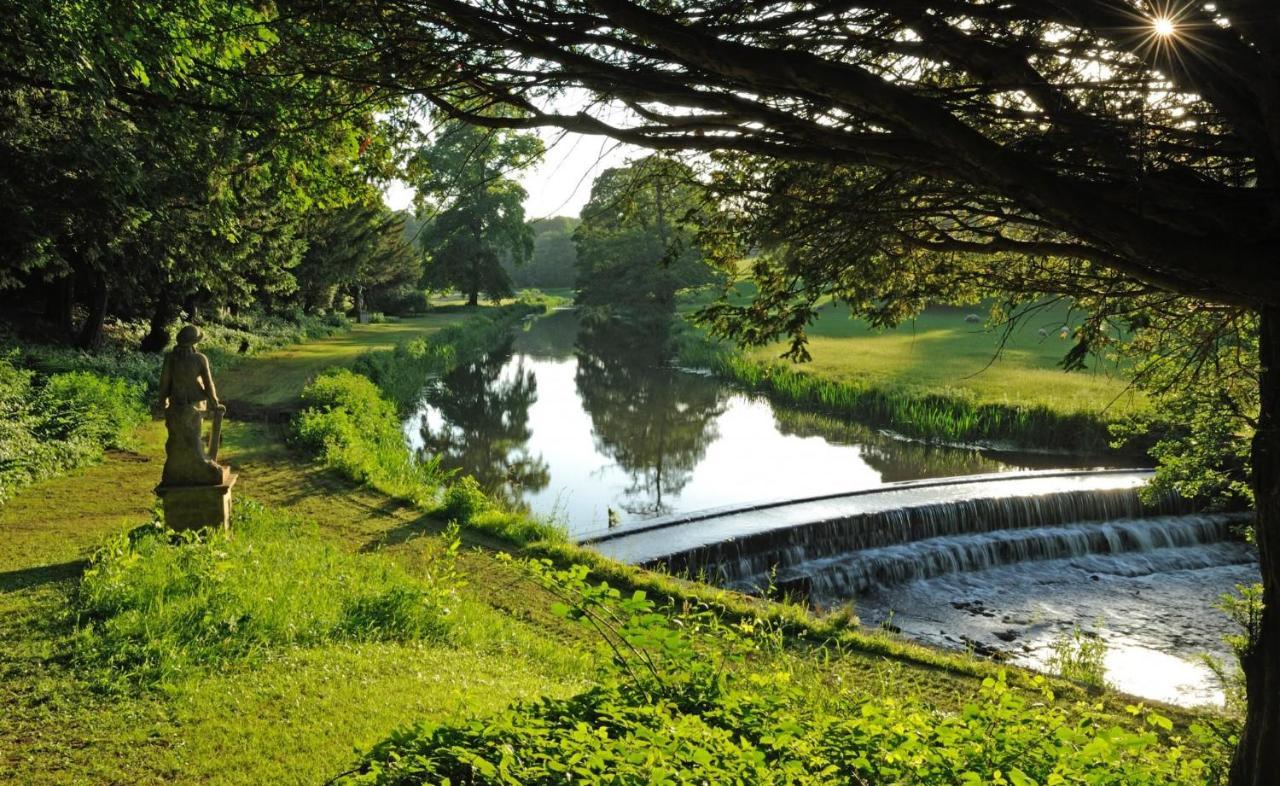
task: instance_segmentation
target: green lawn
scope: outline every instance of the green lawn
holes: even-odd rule
[[[163,427],[154,421],[140,429],[138,451],[111,453],[102,464],[24,489],[0,514],[0,783],[311,783],[319,783],[351,766],[358,752],[404,724],[482,717],[519,698],[574,693],[596,678],[595,645],[581,627],[569,626],[548,612],[552,599],[509,563],[495,557],[497,545],[472,535],[460,563],[466,579],[463,625],[449,644],[341,644],[277,650],[252,667],[234,667],[186,679],[164,690],[102,692],[68,656],[76,624],[68,612],[87,556],[107,538],[148,519],[163,457]],[[240,475],[235,494],[315,520],[323,537],[355,552],[379,551],[416,576],[430,570],[443,522],[346,480],[286,446],[284,425],[231,420],[222,454]],[[957,707],[971,696],[990,667],[894,641],[851,638],[838,654],[799,641],[748,668],[785,670],[819,702],[835,697],[898,696],[924,706]],[[258,405],[280,405],[316,370],[391,341],[432,331],[466,314],[457,313],[387,325],[376,325],[249,360],[222,376],[225,394]]]
[[[847,316],[846,310],[829,305],[810,329],[812,362],[805,367],[812,373],[843,381],[861,380],[889,387],[901,387],[919,391],[966,391],[982,403],[1043,404],[1061,412],[1119,413],[1141,404],[1141,398],[1130,390],[1123,369],[1096,364],[1088,371],[1067,373],[1058,365],[1071,345],[1071,340],[1060,338],[1059,329],[1065,324],[1079,325],[1079,317],[1072,321],[1064,309],[1048,312],[1021,326],[1001,347],[1001,330],[964,321],[967,314],[986,314],[978,310],[936,306],[928,309],[913,321],[889,330],[876,330]],[[753,351],[752,356],[761,359],[774,358],[786,348],[780,344]]]
[[[1078,327],[1082,319],[1063,308],[1047,309],[1026,322],[1002,344],[1003,330],[986,326],[987,311],[980,307],[931,306],[914,320],[888,330],[874,329],[863,321],[850,319],[846,308],[829,303],[809,328],[811,362],[799,365],[801,371],[842,382],[855,382],[889,390],[898,389],[911,394],[959,393],[981,403],[1046,406],[1062,413],[1088,413],[1108,420],[1145,403],[1141,395],[1129,389],[1125,369],[1103,362],[1094,362],[1088,371],[1067,373],[1058,365],[1073,343],[1058,333],[1063,326]],[[748,351],[749,358],[762,361],[776,360],[790,345],[781,342]],[[972,313],[983,319],[978,325],[964,320]],[[689,304],[705,302],[705,297],[694,296]]]
[[[451,309],[425,315],[376,324],[356,325],[348,331],[325,338],[291,346],[245,359],[236,367],[235,372],[219,379],[215,368],[215,377],[222,397],[234,402],[245,402],[268,407],[280,406],[294,401],[308,380],[327,367],[335,365],[349,365],[363,352],[390,348],[405,340],[432,333],[465,317],[465,311]]]

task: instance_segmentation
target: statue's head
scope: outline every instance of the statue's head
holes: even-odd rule
[[[178,333],[176,341],[178,346],[183,347],[192,347],[199,343],[202,338],[202,333],[199,328],[194,325],[185,325]]]

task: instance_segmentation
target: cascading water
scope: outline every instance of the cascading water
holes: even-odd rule
[[[1078,626],[1106,641],[1105,677],[1118,688],[1147,697],[1186,704],[1221,703],[1222,691],[1200,656],[1232,657],[1222,639],[1235,631],[1214,603],[1235,585],[1257,582],[1256,552],[1237,535],[1248,514],[1193,514],[1173,497],[1145,503],[1140,493],[1149,473],[1036,473],[1018,478],[972,478],[913,484],[831,497],[760,504],[680,516],[615,530],[591,540],[593,547],[616,558],[701,578],[750,592],[780,592],[828,608],[852,603],[864,625],[885,625],[915,639],[947,647],[960,648],[1044,668],[1056,642]]]
[[[1101,555],[1129,555],[1119,563],[1127,566],[1131,576],[1165,570],[1203,568],[1221,564],[1248,563],[1254,555],[1243,543],[1229,542],[1237,517],[1228,515],[1188,515],[1148,519],[1079,523],[1064,526],[998,530],[967,535],[936,537],[805,561],[782,572],[738,577],[731,586],[756,592],[771,585],[789,594],[807,596],[820,604],[860,594],[874,588],[938,577],[949,573],[978,571],[1011,564]]]
[[[650,566],[660,566],[673,573],[706,576],[725,584],[738,585],[775,572],[785,574],[802,565],[836,556],[955,536],[989,535],[990,547],[1008,537],[996,534],[1085,521],[1107,521],[1181,512],[1182,504],[1174,497],[1164,497],[1153,504],[1144,503],[1137,487],[1061,491],[1030,496],[997,495],[912,504],[888,509],[854,510],[798,525],[755,532],[646,560]],[[1026,534],[1017,540],[1030,544],[1037,538]]]

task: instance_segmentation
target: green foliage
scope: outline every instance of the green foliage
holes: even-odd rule
[[[668,312],[674,308],[675,293],[680,289],[710,282],[714,278],[697,243],[696,228],[700,213],[706,209],[704,192],[688,166],[669,158],[654,155],[625,167],[608,169],[593,181],[591,198],[582,210],[582,221],[573,234],[577,252],[577,301],[584,305],[646,311]]]
[[[449,634],[451,613],[456,604],[459,581],[452,565],[458,548],[456,536],[450,536],[429,581],[415,580],[382,556],[352,554],[320,538],[312,526],[281,513],[241,500],[230,531],[174,534],[155,523],[115,537],[94,556],[74,597],[76,660],[107,684],[121,678],[145,685],[168,684],[193,671],[257,659],[278,648],[312,646],[335,641],[385,641],[444,640]]]
[[[1240,628],[1240,633],[1229,637],[1227,641],[1239,659],[1243,660],[1256,654],[1261,638],[1263,628],[1262,623],[1264,608],[1263,598],[1264,594],[1261,583],[1247,586],[1237,585],[1235,594],[1227,593],[1220,598],[1219,606]]]
[[[558,216],[529,222],[534,236],[533,254],[524,265],[517,265],[512,261],[505,262],[504,266],[516,287],[557,288],[569,288],[575,284],[577,252],[573,242],[573,232],[581,221],[574,217]]]
[[[380,194],[370,187],[370,193],[363,199],[341,207],[318,212],[306,221],[307,248],[296,271],[303,308],[309,312],[345,306],[338,300],[341,295],[350,295],[358,312],[367,299],[386,298],[383,293],[419,283],[422,272],[422,259],[406,236],[404,215],[392,211],[383,204]]]
[[[104,450],[128,447],[132,431],[147,418],[140,387],[120,378],[103,376],[85,371],[58,373],[42,380],[33,372],[17,368],[8,360],[0,357],[0,504],[9,499],[19,487],[100,460]]]
[[[742,624],[727,629],[704,611],[663,610],[638,591],[627,598],[605,584],[590,585],[583,567],[560,571],[535,563],[533,573],[559,600],[552,610],[595,631],[613,655],[617,677],[574,697],[519,703],[495,717],[465,723],[415,727],[403,730],[374,747],[346,783],[383,784],[467,783],[474,784],[709,784],[1001,784],[1015,786],[1060,784],[1200,786],[1220,781],[1226,757],[1209,730],[1198,727],[1179,733],[1168,718],[1138,706],[1128,708],[1132,719],[1123,722],[1096,705],[1061,703],[1040,677],[1033,692],[1010,687],[1003,672],[984,680],[978,694],[957,712],[943,712],[896,699],[867,699],[841,693],[816,703],[785,670],[751,669],[752,655],[778,646],[769,626]]]
[[[1047,665],[1050,671],[1057,676],[1096,688],[1106,687],[1105,670],[1106,642],[1099,637],[1085,633],[1077,626],[1055,639],[1050,645],[1050,655],[1047,661]]]
[[[321,461],[353,480],[367,484],[389,495],[409,500],[426,508],[434,508],[449,474],[441,469],[438,460],[417,461],[407,452],[395,407],[369,378],[345,369],[333,369],[318,377],[304,388],[301,398],[304,408],[294,421],[294,436],[301,445],[317,454]]]
[[[415,134],[417,124],[405,122],[401,96],[298,70],[301,53],[320,43],[337,44],[343,33],[302,22],[267,5],[237,1],[178,0],[172,3],[107,6],[73,0],[56,0],[37,8],[6,1],[3,15],[25,34],[0,42],[0,59],[6,64],[0,98],[0,239],[10,252],[0,262],[0,290],[19,287],[40,298],[50,286],[62,301],[52,315],[64,332],[72,330],[77,299],[90,309],[81,329],[81,346],[96,346],[105,315],[126,318],[148,315],[161,328],[190,297],[211,308],[292,301],[296,284],[293,271],[307,245],[304,225],[312,215],[363,197],[397,168],[392,142]]]
[[[1229,715],[1242,718],[1247,708],[1247,686],[1242,664],[1246,658],[1256,657],[1262,629],[1262,620],[1264,608],[1262,584],[1248,585],[1237,585],[1234,593],[1226,593],[1221,596],[1217,605],[1239,628],[1239,632],[1225,637],[1225,641],[1232,649],[1236,659],[1227,662],[1207,654],[1201,656],[1201,662],[1214,673],[1223,689],[1225,707]]]
[[[474,477],[464,476],[450,486],[444,498],[443,514],[450,519],[462,522],[469,522],[477,515],[492,510],[494,505]]]

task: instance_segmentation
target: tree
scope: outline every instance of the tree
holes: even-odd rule
[[[529,222],[534,235],[532,256],[524,266],[517,266],[509,260],[504,263],[504,268],[509,274],[514,285],[521,288],[565,288],[573,286],[576,278],[576,250],[573,243],[573,233],[580,221],[575,217],[557,216]]]
[[[577,302],[589,305],[673,312],[677,289],[710,282],[713,277],[694,238],[700,211],[706,199],[690,168],[668,157],[652,156],[628,166],[606,170],[593,181],[591,196],[582,213],[582,221],[573,234],[577,253]]]
[[[405,234],[405,214],[394,212],[385,206],[374,191],[365,200],[325,211],[316,211],[307,223],[306,234],[307,247],[296,273],[304,309],[310,311],[333,307],[335,296],[344,291],[353,298],[358,319],[365,320],[365,296],[369,290],[420,280],[422,273],[422,261]]]
[[[431,206],[434,214],[424,229],[421,242],[429,257],[425,283],[436,288],[455,287],[466,293],[469,305],[476,306],[481,292],[496,300],[513,294],[511,279],[501,263],[506,253],[516,265],[526,262],[533,252],[533,233],[525,223],[523,205],[526,193],[508,174],[525,165],[542,153],[541,141],[534,135],[482,129],[455,121],[443,122],[431,144],[420,151],[411,171],[420,196]]]
[[[95,346],[108,313],[127,318],[149,316],[152,327],[143,347],[158,351],[168,342],[167,327],[182,307],[193,313],[201,301],[232,307],[288,297],[295,287],[291,272],[301,256],[301,219],[313,209],[328,209],[360,195],[371,179],[385,178],[394,167],[391,140],[413,132],[398,110],[401,100],[387,91],[331,80],[315,72],[299,76],[296,67],[303,44],[312,52],[318,35],[330,46],[352,39],[280,16],[274,6],[233,1],[187,0],[161,4],[108,4],[65,0],[36,4],[0,1],[0,272],[0,288],[48,295],[48,313],[68,335],[77,302],[83,302],[88,317],[77,327],[81,346]]]
[[[1028,294],[1079,295],[1136,317],[1207,313],[1224,325],[1255,314],[1259,365],[1251,458],[1265,609],[1256,641],[1242,659],[1248,685],[1248,712],[1230,777],[1235,786],[1280,783],[1280,528],[1280,266],[1273,264],[1280,230],[1280,21],[1269,0],[1166,3],[1141,0],[1031,0],[984,4],[960,0],[867,0],[858,3],[719,0],[580,0],[510,3],[493,0],[406,0],[375,31],[404,31],[391,46],[411,68],[377,76],[421,93],[454,115],[491,128],[553,125],[667,150],[732,151],[800,165],[850,180],[847,195],[869,196],[868,227],[854,232],[845,249],[864,253],[816,260],[788,276],[766,266],[762,299],[745,311],[722,309],[715,315],[750,338],[781,329],[801,340],[812,300],[826,288],[842,291],[871,318],[892,321],[938,289],[983,285]],[[540,99],[571,87],[583,87],[632,110],[630,122],[604,110],[561,113]],[[1077,354],[1087,351],[1095,335],[1083,334]]]

